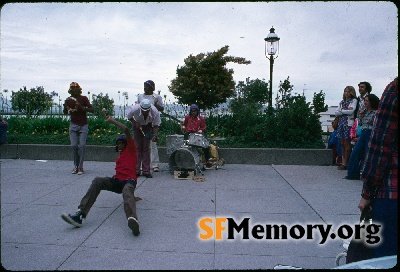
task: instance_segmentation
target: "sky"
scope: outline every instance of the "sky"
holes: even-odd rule
[[[55,100],[68,98],[69,83],[78,82],[83,90],[83,95],[105,93],[118,105],[124,103],[122,92],[128,92],[128,105],[135,102],[138,94],[143,92],[143,82],[152,79],[167,104],[177,101],[167,87],[176,76],[176,67],[184,65],[185,57],[215,51],[228,44],[229,50],[227,55],[244,58],[251,61],[249,65],[230,63],[226,66],[234,70],[233,77],[236,83],[250,79],[270,79],[270,63],[265,54],[265,38],[272,26],[280,38],[279,51],[273,67],[273,97],[275,98],[280,83],[289,77],[294,89],[293,93],[305,94],[307,101],[311,101],[314,93],[325,92],[325,104],[336,107],[342,98],[344,88],[349,85],[354,86],[358,94],[358,83],[365,80],[372,84],[372,92],[380,97],[384,89],[398,74],[398,10],[395,4],[389,1],[341,2],[170,2],[102,3],[98,2],[82,3],[7,3],[1,7],[1,94],[9,99],[12,91],[17,91],[25,86],[29,89],[43,86],[46,93],[57,92],[59,96]]]

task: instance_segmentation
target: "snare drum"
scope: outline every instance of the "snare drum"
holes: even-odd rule
[[[188,145],[191,146],[199,147],[204,148],[208,148],[209,146],[209,141],[202,135],[204,134],[190,133],[189,136]]]
[[[200,163],[200,156],[196,148],[197,147],[187,146],[182,146],[176,150],[172,153],[169,159],[169,164],[170,170],[174,171],[175,170],[194,170],[198,168]]]
[[[167,135],[166,143],[167,151],[167,155],[169,155],[171,154],[182,146],[184,145],[184,135],[181,135],[175,134],[173,135]]]

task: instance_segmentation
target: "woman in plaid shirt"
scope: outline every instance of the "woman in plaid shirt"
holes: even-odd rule
[[[382,95],[373,125],[371,136],[368,146],[369,147],[361,176],[363,182],[362,197],[358,206],[362,212],[373,199],[372,221],[376,224],[383,224],[380,235],[381,239],[377,247],[374,247],[374,257],[388,256],[397,254],[398,231],[397,210],[398,186],[398,179],[397,175],[398,167],[398,98],[398,78],[396,77],[392,82],[387,85]]]

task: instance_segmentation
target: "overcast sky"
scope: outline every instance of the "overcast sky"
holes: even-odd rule
[[[337,105],[341,100],[344,88],[348,85],[354,86],[358,92],[357,84],[361,81],[369,81],[379,98],[385,86],[398,75],[398,10],[394,3],[382,1],[376,2],[350,2],[234,2],[126,3],[8,3],[1,7],[1,91],[8,90],[7,96],[25,86],[29,89],[38,86],[43,86],[46,92],[56,91],[64,101],[70,82],[75,81],[81,85],[84,95],[106,93],[118,104],[124,100],[117,92],[128,92],[129,104],[134,103],[137,94],[143,92],[143,82],[151,78],[162,95],[167,95],[167,102],[177,101],[167,87],[176,76],[176,69],[188,55],[215,51],[228,44],[229,48],[228,55],[245,58],[251,61],[250,65],[229,64],[228,68],[234,68],[234,81],[244,81],[248,77],[269,80],[269,61],[265,56],[265,39],[272,25],[280,39],[279,57],[275,60],[273,74],[273,87],[274,99],[280,82],[289,77],[296,93],[305,93],[308,101],[312,99],[314,92],[325,91],[327,105]]]

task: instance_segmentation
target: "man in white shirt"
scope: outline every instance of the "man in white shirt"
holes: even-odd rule
[[[355,117],[361,118],[360,117],[360,113],[363,114],[365,107],[364,100],[367,95],[371,93],[372,89],[372,87],[370,83],[368,82],[361,82],[358,84],[359,90],[358,103],[359,103],[358,110]]]
[[[150,142],[158,142],[158,128],[161,123],[160,115],[156,107],[147,99],[143,99],[140,104],[134,105],[129,111],[127,115],[127,119],[131,121],[134,134],[134,139],[137,149],[137,156],[136,172],[138,177],[141,174],[139,169],[142,169],[142,175],[148,178],[152,178],[150,171]]]
[[[159,94],[154,93],[155,89],[155,84],[152,80],[148,80],[144,82],[144,93],[139,94],[138,96],[137,103],[140,104],[143,99],[148,99],[156,108],[160,113],[164,110],[164,106],[162,98]],[[159,171],[159,157],[157,145],[157,142],[151,142],[151,167],[155,173]]]

